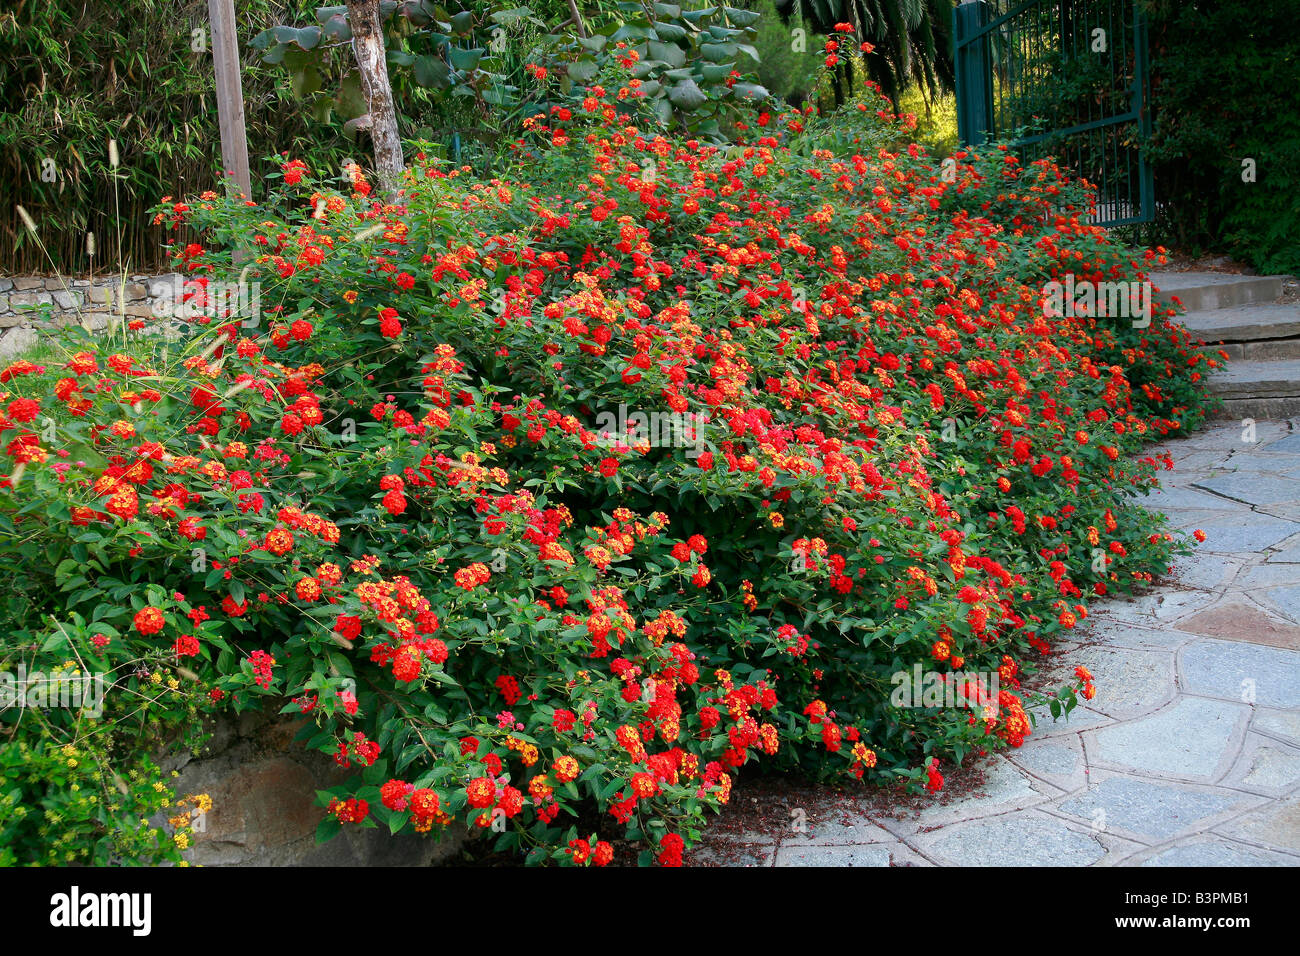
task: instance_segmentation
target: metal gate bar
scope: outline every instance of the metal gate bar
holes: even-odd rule
[[[1097,207],[1091,219],[1099,225],[1110,226],[1152,221],[1154,210],[1151,169],[1139,145],[1150,132],[1146,20],[1136,0],[1028,0],[1014,4],[1007,0],[968,0],[953,8],[959,139],[972,147],[1003,137],[1025,161],[1051,155],[1078,178],[1086,179],[1097,190]]]

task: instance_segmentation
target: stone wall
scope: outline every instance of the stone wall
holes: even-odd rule
[[[78,323],[98,332],[113,318],[146,319],[168,314],[179,298],[182,277],[175,273],[160,275],[113,275],[85,278],[72,278],[56,276],[0,276],[0,360],[7,361],[34,346],[41,336],[61,326]]]
[[[178,797],[206,792],[214,801],[184,856],[197,866],[428,866],[453,860],[469,836],[461,823],[444,832],[440,841],[408,831],[393,837],[385,827],[366,829],[349,825],[334,839],[317,847],[314,833],[325,812],[317,803],[315,792],[340,783],[351,771],[343,770],[324,754],[308,750],[292,740],[301,722],[252,712],[217,720],[214,735],[199,757],[183,755],[163,764],[164,770],[180,770],[172,782]]]

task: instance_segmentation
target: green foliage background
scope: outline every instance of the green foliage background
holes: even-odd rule
[[[1146,238],[1192,252],[1225,252],[1250,263],[1263,273],[1300,272],[1300,77],[1300,6],[1293,0],[1149,0],[1148,9],[1153,67],[1154,133],[1147,147],[1155,172],[1159,219]],[[1257,182],[1242,182],[1243,159],[1255,159]]]
[[[131,272],[163,265],[159,234],[149,226],[145,212],[163,195],[183,195],[212,187],[220,152],[210,53],[192,51],[193,29],[207,26],[206,0],[130,0],[117,4],[68,0],[18,0],[0,15],[0,263],[13,272],[87,273],[92,265],[85,248],[86,231],[96,233],[96,266],[121,264]],[[342,157],[351,147],[338,131],[311,126],[280,73],[258,63],[256,51],[244,49],[244,97],[255,183],[265,167],[257,165],[261,156],[276,149],[300,150],[310,145],[318,163]],[[238,0],[235,11],[242,31],[312,10],[315,3]],[[23,228],[14,207],[22,204],[38,223],[48,259]],[[108,139],[116,139],[122,163],[115,172],[109,166]],[[42,159],[54,159],[56,181],[42,181]]]

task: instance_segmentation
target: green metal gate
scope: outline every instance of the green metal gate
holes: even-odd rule
[[[1049,155],[1097,188],[1098,204],[1093,221],[1104,227],[1151,221],[1155,213],[1151,171],[1138,145],[1150,131],[1148,50],[1145,18],[1136,0],[967,0],[954,8],[954,52],[957,82],[958,130],[962,144],[976,146],[994,139],[1007,140],[1026,161]]]

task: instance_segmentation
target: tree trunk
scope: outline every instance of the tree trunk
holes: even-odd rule
[[[367,100],[374,151],[375,172],[380,191],[389,197],[398,190],[405,165],[386,62],[386,53],[379,8],[379,0],[346,0],[349,25],[353,34],[352,47],[362,80],[362,88]]]

